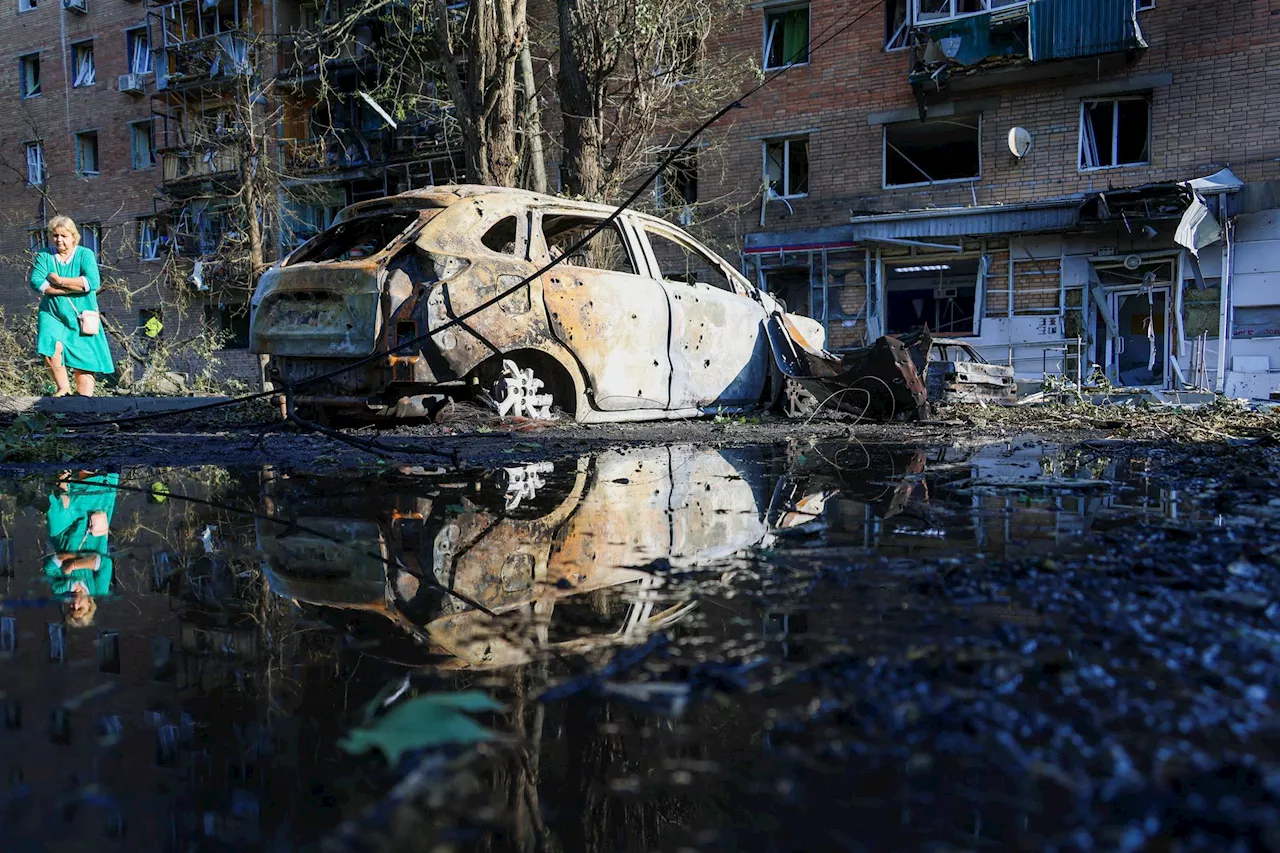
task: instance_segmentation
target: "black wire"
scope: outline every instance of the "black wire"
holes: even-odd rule
[[[660,163],[631,194],[604,219],[560,255],[520,281],[434,329],[405,341],[389,349],[372,353],[335,370],[294,383],[295,388],[325,381],[412,346],[463,322],[478,313],[491,307],[552,269],[582,248],[603,230],[612,224],[641,197],[657,178],[703,133],[732,110],[743,106],[743,102],[756,94],[791,69],[802,56],[809,58],[821,48],[852,27],[883,4],[884,0],[876,0],[862,12],[821,39],[798,49],[783,66],[768,75],[733,101],[723,106],[696,128],[677,146],[670,149]],[[66,426],[77,428],[127,424],[225,407],[271,396],[281,392],[271,390],[173,411],[145,413],[127,418],[92,421]]]

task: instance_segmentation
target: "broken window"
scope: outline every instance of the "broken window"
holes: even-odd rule
[[[98,223],[87,223],[80,226],[81,238],[81,245],[93,252],[96,255],[100,253],[101,245],[101,225]]]
[[[699,283],[709,285],[725,291],[736,292],[731,279],[717,261],[701,249],[677,240],[666,234],[646,227],[645,231],[658,264],[661,276],[664,280],[689,284]]]
[[[765,273],[765,279],[767,291],[783,302],[788,313],[820,318],[822,316],[821,305],[816,306],[817,312],[813,304],[815,295],[821,300],[821,290],[812,287],[810,265],[801,267],[791,267],[769,270]]]
[[[483,245],[495,252],[510,255],[515,254],[517,237],[517,220],[515,216],[508,216],[501,220],[490,228],[481,239]]]
[[[679,211],[681,224],[688,225],[692,218],[692,209],[697,202],[698,184],[697,157],[696,151],[685,151],[680,154],[664,169],[659,173],[655,182],[655,197],[659,209]]]
[[[980,177],[981,168],[980,145],[981,115],[923,122],[909,121],[884,125],[884,187],[909,186],[959,180],[971,180]]]
[[[888,51],[903,49],[908,46],[909,26],[908,5],[911,0],[885,0],[884,4],[885,14],[885,38],[884,49]]]
[[[18,0],[18,12],[27,12],[35,10],[37,7],[37,0]]]
[[[148,31],[146,27],[126,30],[126,44],[130,73],[139,74],[149,73],[153,70]]]
[[[89,131],[75,134],[75,146],[77,174],[82,177],[90,177],[99,175],[98,140],[97,132]]]
[[[33,186],[44,185],[46,174],[42,142],[27,142],[25,148],[27,172],[27,183]]]
[[[1280,306],[1253,306],[1251,307],[1234,307],[1233,314],[1232,338],[1280,337]]]
[[[37,96],[41,94],[40,59],[39,54],[35,53],[20,57],[20,93],[22,98],[28,98]]]
[[[634,274],[638,274],[638,268],[629,252],[624,238],[616,223],[610,223],[592,236],[584,246],[574,248],[576,244],[594,230],[602,220],[570,215],[544,215],[542,226],[545,242],[552,259],[564,258],[564,263],[568,265]],[[565,256],[571,249],[574,254]]]
[[[775,69],[797,64],[803,64],[809,62],[809,20],[810,8],[808,4],[766,11],[764,22],[764,47],[765,69]]]
[[[130,124],[131,152],[131,162],[133,170],[147,169],[155,166],[156,160],[154,146],[152,122],[147,120]]]
[[[207,304],[204,309],[206,327],[220,333],[222,337],[219,349],[226,350],[247,350],[249,346],[250,315],[247,305],[235,305],[221,304],[216,306]]]
[[[771,193],[777,196],[787,198],[807,195],[809,187],[809,144],[808,137],[795,137],[797,138],[769,140],[764,143],[765,167],[765,179]]]
[[[1080,170],[1142,164],[1149,162],[1150,126],[1150,101],[1146,95],[1102,101],[1086,101],[1081,104],[1079,163]]]
[[[35,255],[46,248],[46,235],[44,230],[40,229],[33,229],[28,231],[28,247],[31,254]]]
[[[71,45],[72,61],[72,69],[74,76],[73,87],[85,87],[93,85],[96,81],[93,45],[92,40]]]
[[[953,335],[969,335],[974,333],[978,283],[982,273],[981,258],[905,258],[895,263],[886,263],[886,333],[895,334],[917,331],[927,326],[932,332]]]
[[[145,261],[158,259],[159,253],[159,229],[157,217],[147,217],[139,220],[138,226],[139,232],[138,241],[139,259]]]
[[[312,263],[353,261],[370,257],[384,250],[419,219],[416,212],[362,217],[343,222],[320,235],[299,255],[290,259],[289,264],[308,262]]]

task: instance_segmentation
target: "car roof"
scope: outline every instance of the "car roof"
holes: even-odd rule
[[[355,203],[340,211],[337,221],[368,214],[421,209],[425,207],[447,207],[466,199],[498,198],[506,201],[517,200],[531,206],[564,208],[587,214],[608,216],[617,210],[616,206],[566,198],[515,188],[469,184],[441,185],[412,190],[392,196]],[[654,216],[627,209],[623,213],[642,220],[683,231],[675,224]]]

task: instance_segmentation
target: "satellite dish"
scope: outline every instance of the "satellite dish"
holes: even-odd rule
[[[1010,131],[1008,137],[1008,145],[1010,150],[1014,156],[1020,159],[1024,157],[1030,148],[1032,143],[1032,138],[1030,132],[1021,127],[1013,127]]]

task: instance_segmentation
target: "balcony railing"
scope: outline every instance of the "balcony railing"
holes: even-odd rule
[[[238,33],[222,33],[166,46],[157,77],[157,88],[162,90],[202,83],[215,83],[223,80],[253,75],[258,55],[246,36]]]
[[[1146,46],[1137,19],[1136,0],[975,0],[911,0],[911,18],[904,30],[911,53],[909,80],[913,86],[939,88],[957,74],[970,75],[994,68],[1123,53]]]
[[[284,172],[296,175],[402,162],[428,157],[449,150],[443,131],[414,134],[412,128],[401,128],[407,133],[394,133],[388,130],[370,131],[357,131],[353,129],[340,129],[320,137],[305,139],[284,139],[281,143]]]
[[[218,150],[207,152],[183,151],[167,151],[160,153],[163,183],[173,183],[198,178],[234,173],[238,171],[238,162],[234,152]]]

